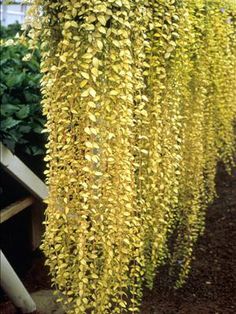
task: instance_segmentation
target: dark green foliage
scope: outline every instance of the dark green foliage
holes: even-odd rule
[[[8,25],[8,27],[6,27],[2,25],[0,25],[0,38],[2,39],[6,39],[14,37],[17,33],[21,33],[21,26],[17,21],[16,23]]]
[[[45,139],[41,132],[45,122],[45,120],[42,116],[40,102],[41,98],[40,93],[40,81],[41,75],[39,72],[39,66],[40,56],[38,51],[35,51],[30,61],[23,61],[22,58],[29,53],[28,49],[20,44],[6,46],[2,45],[0,49],[1,58],[0,63],[0,74],[1,120],[0,130],[1,140],[6,146],[14,152],[18,147],[22,151],[32,155],[37,155],[44,154],[44,147]]]

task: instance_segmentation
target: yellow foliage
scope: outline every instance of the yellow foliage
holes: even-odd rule
[[[144,283],[151,288],[158,267],[167,261],[170,265],[170,275],[177,276],[176,287],[182,286],[188,274],[194,245],[199,235],[204,229],[204,217],[206,206],[215,196],[215,176],[217,161],[222,160],[230,171],[235,144],[233,127],[236,111],[236,16],[235,7],[232,1],[174,0],[63,0],[33,0],[29,20],[32,25],[30,44],[34,46],[39,39],[42,56],[41,70],[44,75],[42,82],[43,110],[46,116],[49,139],[47,146],[47,182],[49,186],[46,215],[46,230],[42,248],[46,255],[54,287],[67,313],[92,313],[96,314],[138,312]]]

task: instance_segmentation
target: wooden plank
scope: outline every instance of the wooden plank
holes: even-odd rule
[[[22,199],[11,204],[0,211],[0,223],[2,223],[23,210],[31,205],[35,203],[35,199],[33,196],[29,196]]]
[[[32,194],[36,197],[41,200],[47,198],[48,194],[48,189],[44,182],[35,175],[26,165],[7,148],[0,142],[1,158],[1,163],[6,171],[8,172],[19,182]]]

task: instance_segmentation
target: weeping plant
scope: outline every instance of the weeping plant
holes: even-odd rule
[[[28,21],[32,27],[28,34],[32,47],[39,42],[42,55],[41,70],[43,77],[41,84],[43,111],[47,118],[45,131],[49,133],[47,147],[47,183],[49,187],[45,224],[46,230],[42,246],[47,259],[54,288],[67,313],[113,313],[138,312],[144,283],[151,289],[159,265],[170,263],[170,275],[174,275],[177,287],[181,286],[187,278],[195,242],[204,229],[204,214],[208,203],[212,201],[216,193],[214,180],[217,162],[222,159],[229,171],[233,163],[234,143],[233,123],[236,111],[235,82],[235,6],[229,1],[220,1],[148,0],[71,0],[65,1],[33,0]]]

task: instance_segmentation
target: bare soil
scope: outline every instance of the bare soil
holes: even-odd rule
[[[219,164],[216,182],[218,198],[209,207],[207,211],[206,222],[206,226],[204,234],[198,241],[195,250],[190,275],[184,287],[178,290],[174,290],[169,284],[169,280],[164,271],[158,274],[153,291],[145,290],[141,313],[146,314],[229,314],[236,314],[236,170],[235,168],[231,176],[227,174],[223,166]]]
[[[208,209],[206,219],[206,227],[204,235],[199,240],[196,246],[190,275],[184,287],[178,290],[173,289],[167,276],[165,270],[158,273],[154,287],[152,291],[145,289],[143,301],[140,314],[236,314],[236,170],[235,168],[231,176],[227,174],[222,165],[219,165],[216,181],[218,197]],[[24,277],[23,280],[26,287],[31,292],[50,288],[50,280],[47,274],[48,270],[44,265],[44,258],[40,252],[35,252],[32,257],[32,266]],[[18,312],[11,303],[5,296],[0,305],[0,313],[5,314],[13,314]]]

